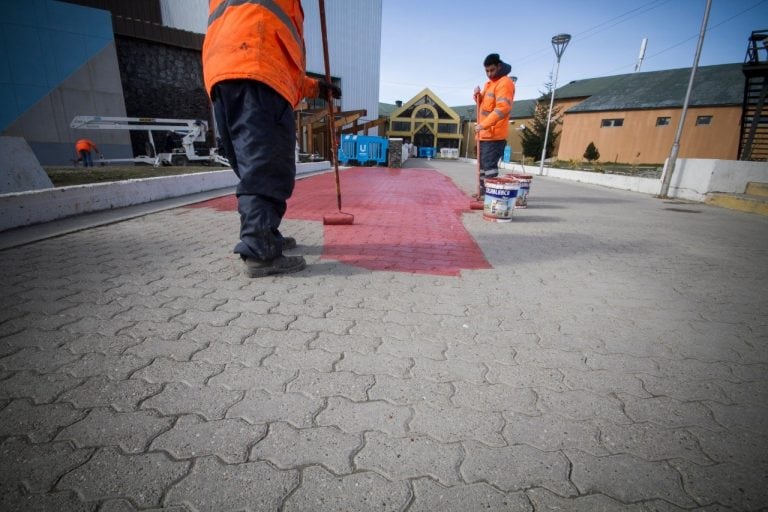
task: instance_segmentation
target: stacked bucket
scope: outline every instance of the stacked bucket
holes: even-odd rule
[[[483,218],[488,221],[499,222],[511,222],[514,209],[519,208],[527,208],[527,200],[533,175],[509,174],[495,178],[489,178],[485,180],[485,197],[483,207]]]

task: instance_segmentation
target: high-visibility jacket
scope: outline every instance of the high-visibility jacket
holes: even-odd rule
[[[304,15],[300,0],[209,0],[208,27],[203,46],[202,55],[204,78],[206,89],[210,95],[214,85],[220,81],[236,79],[249,79],[263,82],[283,96],[292,106],[296,106],[304,97],[318,97],[318,81],[305,76],[306,63],[303,33]]]
[[[479,133],[479,140],[505,140],[509,130],[509,116],[511,112],[514,99],[515,85],[511,78],[505,75],[497,79],[488,80],[481,93],[481,101],[478,121],[483,129]]]
[[[97,147],[94,142],[88,139],[79,139],[75,145],[77,154],[81,151],[87,151],[89,152],[94,151],[98,151]]]

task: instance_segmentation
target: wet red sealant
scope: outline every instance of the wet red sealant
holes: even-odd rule
[[[461,223],[461,214],[470,211],[468,197],[454,185],[450,179],[434,170],[426,169],[352,168],[341,172],[342,212],[354,214],[354,223],[350,225],[324,225],[324,244],[322,258],[338,260],[347,264],[373,270],[385,270],[437,275],[458,276],[462,270],[491,268],[480,249]],[[287,218],[322,222],[323,216],[338,213],[333,172],[297,180],[293,196],[288,203]],[[193,205],[228,211],[237,209],[235,196],[228,196]]]

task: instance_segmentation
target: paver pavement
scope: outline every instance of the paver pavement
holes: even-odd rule
[[[197,511],[252,510],[492,510],[677,511],[758,510],[768,507],[768,293],[768,218],[536,176],[527,210],[516,211],[512,224],[484,222],[478,212],[462,214],[463,224],[491,267],[444,275],[366,269],[323,257],[323,226],[317,221],[288,219],[284,230],[297,238],[310,266],[298,274],[256,280],[244,278],[231,251],[238,214],[206,208],[180,208],[0,251],[0,510]],[[469,193],[474,172],[471,164],[417,161],[413,165],[437,168]]]

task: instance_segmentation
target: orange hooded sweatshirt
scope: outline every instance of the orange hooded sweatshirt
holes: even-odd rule
[[[209,0],[208,28],[202,52],[205,87],[210,95],[215,84],[221,81],[236,79],[249,79],[263,82],[280,94],[294,107],[305,97],[318,97],[318,82],[305,75],[305,51],[303,35],[304,13],[299,0],[242,1],[222,0]]]
[[[512,67],[503,62],[498,77],[487,81],[481,93],[481,102],[478,122],[484,128],[479,133],[479,140],[493,141],[506,139],[509,129],[509,118],[513,105],[515,90],[515,84],[508,75]]]

